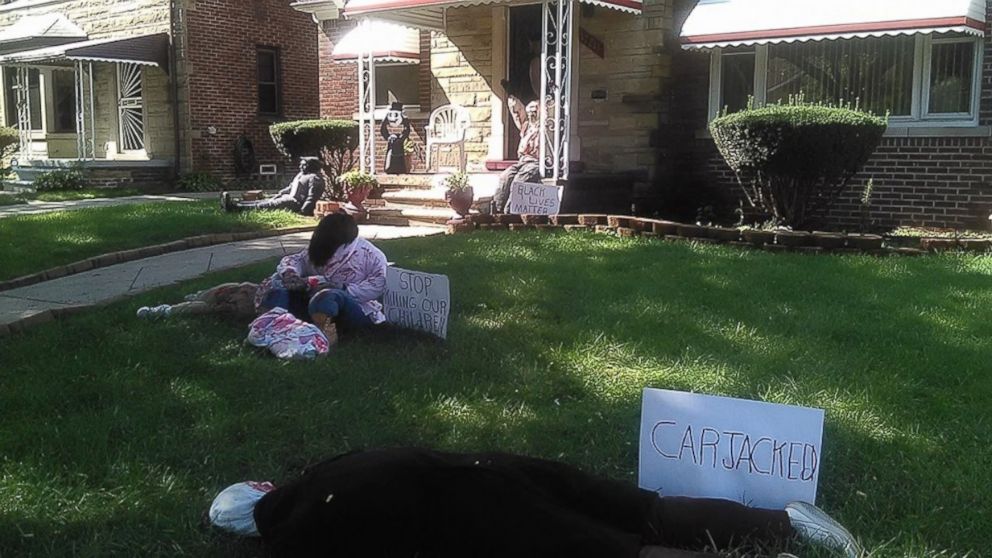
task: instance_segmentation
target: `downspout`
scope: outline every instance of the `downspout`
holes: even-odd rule
[[[174,132],[174,176],[177,180],[181,175],[182,146],[180,108],[179,95],[180,91],[178,77],[178,47],[179,35],[177,11],[181,9],[177,4],[182,0],[170,0],[170,6],[169,17],[170,33],[169,66]]]

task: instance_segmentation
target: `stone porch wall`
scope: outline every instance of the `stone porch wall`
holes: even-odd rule
[[[664,99],[671,71],[671,55],[665,50],[672,38],[672,0],[645,0],[643,14],[635,15],[601,7],[583,6],[578,9],[574,32],[577,40],[581,28],[603,42],[605,47],[605,57],[601,58],[586,46],[579,46],[577,107],[572,116],[578,120],[582,163],[587,170],[597,172],[639,171],[651,180],[659,176],[660,150],[653,139],[665,121]],[[600,98],[605,92],[606,99],[593,99],[594,93]]]
[[[502,78],[494,78],[492,65],[493,33],[492,6],[475,6],[474,7],[452,8],[447,11],[447,33],[432,33],[431,44],[431,107],[435,108],[451,103],[465,107],[469,112],[472,122],[467,134],[466,146],[469,170],[477,171],[483,170],[488,153],[491,130],[493,86]]]

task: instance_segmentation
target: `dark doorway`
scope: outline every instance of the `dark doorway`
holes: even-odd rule
[[[538,99],[540,90],[540,70],[542,23],[543,12],[540,4],[509,7],[508,38],[507,79],[510,85],[507,92],[516,96],[525,104]],[[507,158],[515,160],[519,141],[519,131],[512,122],[512,118],[507,118]]]

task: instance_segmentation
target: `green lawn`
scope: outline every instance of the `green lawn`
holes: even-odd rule
[[[222,212],[215,201],[195,202],[161,202],[89,209],[11,217],[0,219],[0,280],[9,279],[110,252],[178,240],[187,237],[211,233],[251,231],[309,224],[315,224],[314,220],[283,211],[230,214]]]
[[[318,363],[281,363],[244,346],[245,323],[207,317],[146,324],[132,317],[138,305],[180,299],[183,293],[223,280],[265,277],[271,262],[156,292],[0,342],[0,495],[0,547],[13,556],[262,556],[257,544],[237,541],[204,527],[201,520],[214,494],[233,481],[291,478],[307,463],[353,448],[412,444],[459,450],[501,449],[560,459],[607,476],[636,482],[640,389],[651,386],[820,407],[827,410],[819,503],[850,527],[878,557],[978,556],[987,550],[992,509],[992,455],[987,428],[992,421],[992,318],[992,256],[944,256],[919,259],[788,255],[582,234],[489,233],[380,243],[398,265],[450,275],[454,308],[446,344],[402,333],[351,339]]]
[[[25,204],[29,201],[54,202],[86,200],[100,198],[116,198],[140,195],[144,193],[140,190],[129,188],[88,188],[77,190],[69,190],[49,191],[34,193],[0,195],[0,206]]]

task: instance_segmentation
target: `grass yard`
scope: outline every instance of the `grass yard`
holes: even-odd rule
[[[403,333],[352,339],[318,363],[280,363],[242,345],[247,325],[210,316],[147,324],[132,317],[140,304],[179,300],[184,293],[224,280],[265,277],[272,265],[260,265],[163,290],[0,341],[0,448],[0,554],[7,556],[262,556],[259,546],[214,532],[201,523],[214,494],[234,481],[292,478],[307,463],[354,448],[418,444],[454,450],[507,450],[563,460],[602,474],[636,483],[640,392],[651,386],[822,407],[827,413],[819,503],[852,529],[877,557],[977,556],[987,551],[992,513],[992,458],[987,429],[992,420],[992,318],[992,257],[952,255],[919,259],[788,255],[582,234],[489,233],[380,243],[390,259],[403,266],[450,275],[454,308],[446,344]]]
[[[8,194],[0,195],[0,206],[25,204],[29,201],[54,202],[73,201],[103,198],[114,198],[134,196],[144,194],[141,190],[130,188],[88,188],[77,190],[63,190],[21,194]]]
[[[162,202],[98,208],[11,217],[0,219],[0,280],[12,278],[106,253],[173,241],[202,234],[261,230],[316,223],[311,219],[283,211],[230,214],[221,211],[216,201]]]

